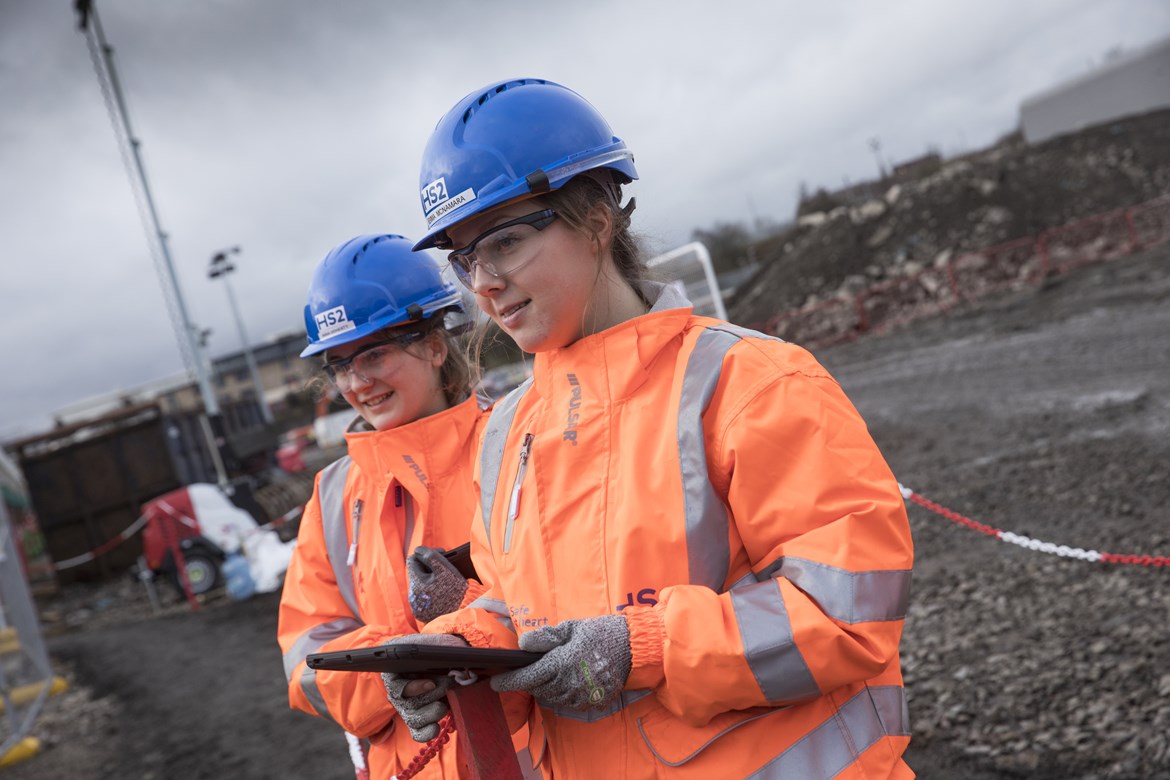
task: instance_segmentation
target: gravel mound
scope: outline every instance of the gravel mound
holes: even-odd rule
[[[825,350],[819,356],[855,401],[901,483],[925,497],[988,526],[1059,544],[1101,552],[1170,555],[1170,247],[1076,272],[1041,288],[1025,290],[934,320],[916,322],[900,332]],[[1036,552],[996,540],[911,503],[910,513],[916,548],[914,587],[902,646],[913,730],[908,762],[925,778],[1170,778],[1170,568],[1094,563]]]
[[[816,200],[826,210],[804,215],[795,228],[759,243],[752,249],[762,269],[739,289],[728,307],[730,320],[753,327],[763,327],[774,315],[937,265],[962,254],[1042,232],[1082,218],[1141,204],[1170,192],[1170,110],[1161,110],[1100,125],[1030,146],[1014,135],[990,148],[945,161],[916,178],[888,179],[837,197],[826,193]]]

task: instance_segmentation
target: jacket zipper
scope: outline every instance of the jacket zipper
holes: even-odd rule
[[[364,503],[361,499],[357,499],[354,503],[352,514],[352,539],[347,558],[347,564],[351,569],[355,566],[359,535],[361,518]]]
[[[514,523],[519,511],[522,483],[525,476],[530,455],[531,447],[535,435],[526,433],[523,442],[519,457],[519,465],[516,479],[511,492],[509,507],[505,528],[504,546],[503,553],[509,553]]]

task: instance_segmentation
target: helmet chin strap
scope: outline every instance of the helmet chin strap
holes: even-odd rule
[[[602,168],[585,171],[578,175],[587,176],[601,186],[606,193],[615,209],[619,210],[628,217],[634,210],[636,206],[636,199],[631,197],[625,207],[621,206],[622,193],[620,181],[610,169]]]

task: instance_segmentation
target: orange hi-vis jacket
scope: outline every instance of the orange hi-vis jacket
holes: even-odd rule
[[[348,455],[322,470],[302,518],[295,551],[286,574],[280,606],[278,638],[283,654],[291,707],[334,720],[348,732],[368,740],[371,777],[386,778],[401,771],[422,749],[396,715],[378,673],[309,670],[304,661],[309,653],[382,645],[393,637],[420,632],[408,601],[407,554],[420,545],[450,549],[467,541],[470,519],[476,515],[477,496],[473,493],[472,474],[478,436],[487,417],[474,396],[458,406],[388,431],[347,432]],[[459,778],[454,739],[418,774],[419,778]],[[339,760],[345,759],[339,734]]]
[[[633,669],[621,697],[600,713],[540,709],[529,746],[547,777],[571,778],[913,778],[901,757],[910,737],[899,655],[913,556],[909,523],[897,483],[857,412],[825,369],[805,349],[717,320],[694,316],[681,294],[649,284],[651,312],[555,351],[537,354],[533,379],[497,403],[484,434],[476,476],[482,515],[472,526],[473,560],[488,590],[465,608],[430,622],[425,631],[457,633],[476,646],[516,647],[518,634],[564,621],[620,612],[628,617]]]

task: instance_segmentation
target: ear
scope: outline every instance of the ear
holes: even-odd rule
[[[445,339],[438,335],[431,333],[424,341],[425,356],[432,364],[436,368],[440,368],[446,360],[448,353],[448,346]]]
[[[598,249],[602,251],[609,250],[612,245],[614,229],[614,219],[611,211],[603,202],[597,202],[589,210],[587,217],[587,223]]]

